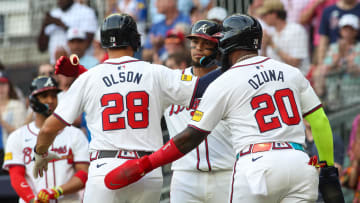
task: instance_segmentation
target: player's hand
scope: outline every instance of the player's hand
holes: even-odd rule
[[[54,159],[60,159],[60,157],[56,154],[52,152],[48,152],[42,155],[38,154],[34,151],[34,155],[35,161],[33,171],[33,175],[36,179],[37,178],[39,174],[41,178],[43,175],[43,171],[47,171],[48,166],[48,162]]]
[[[38,194],[37,195],[38,200],[41,202],[49,202],[49,200],[54,200],[59,198],[63,193],[63,191],[61,187],[55,187],[53,188],[49,188],[40,190]]]
[[[61,56],[57,61],[55,67],[55,74],[60,74],[64,75],[68,77],[74,77],[76,78],[81,74],[87,71],[87,69],[83,66],[79,64],[79,58],[75,55],[77,57],[73,57]]]
[[[106,187],[113,190],[122,188],[142,178],[146,173],[150,172],[153,168],[150,161],[148,156],[145,156],[139,159],[135,159],[126,161],[125,163],[116,168],[111,171],[106,175],[104,180]]]
[[[319,184],[319,189],[321,193],[325,203],[344,203],[344,197],[341,188],[339,180],[338,171],[338,169],[333,166],[326,166],[320,169]]]

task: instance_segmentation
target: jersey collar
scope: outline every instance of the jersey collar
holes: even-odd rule
[[[254,56],[256,57],[252,57],[241,61],[233,65],[230,69],[231,69],[247,66],[252,65],[259,64],[270,59],[271,58],[260,56]]]
[[[127,56],[122,56],[124,57],[116,58],[108,59],[103,62],[105,64],[120,64],[134,62],[141,61],[138,59],[133,57]]]

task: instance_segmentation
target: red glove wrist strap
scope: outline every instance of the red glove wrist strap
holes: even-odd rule
[[[181,152],[179,150],[172,139],[171,139],[160,149],[155,152],[149,156],[149,159],[151,163],[153,169],[158,167],[169,163],[180,158],[181,157],[185,155]]]

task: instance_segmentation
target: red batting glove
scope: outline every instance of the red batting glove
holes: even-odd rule
[[[49,200],[54,199],[54,200],[59,198],[63,193],[63,191],[61,187],[56,187],[54,188],[49,188],[40,190],[40,191],[37,196],[38,200],[41,202],[49,202]]]
[[[115,189],[119,189],[139,180],[141,178],[147,173],[153,170],[150,160],[148,156],[143,156],[142,158],[138,159],[129,160],[125,162],[125,163],[109,172],[105,177],[104,181],[106,186],[110,189],[115,190]]]
[[[57,61],[55,67],[55,74],[60,74],[64,75],[68,77],[74,77],[76,78],[83,73],[87,71],[87,69],[83,66],[78,63],[77,58],[72,59],[74,60],[73,63],[78,65],[73,65],[70,60],[67,56],[61,56]]]

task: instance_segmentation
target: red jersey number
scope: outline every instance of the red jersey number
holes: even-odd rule
[[[261,133],[275,129],[281,127],[283,122],[287,125],[294,125],[299,124],[301,120],[294,96],[293,91],[289,89],[284,89],[280,90],[277,90],[273,96],[266,94],[259,95],[255,97],[251,100],[251,105],[254,110],[257,109],[255,116]],[[281,123],[278,116],[272,116],[270,120],[266,122],[265,120],[265,116],[269,116],[273,115],[277,111],[278,111],[281,119]],[[260,103],[265,103],[265,107],[260,108]]]
[[[124,129],[126,128],[125,121],[126,120],[131,128],[136,129],[141,128],[145,128],[148,126],[149,118],[149,109],[148,111],[149,103],[149,97],[147,93],[143,91],[137,92],[130,92],[125,96],[126,103],[127,117],[117,117],[115,121],[111,121],[110,117],[118,115],[122,113],[125,108],[123,95],[116,93],[108,94],[104,95],[101,99],[101,106],[105,108],[102,113],[102,123],[104,131],[111,130]]]

